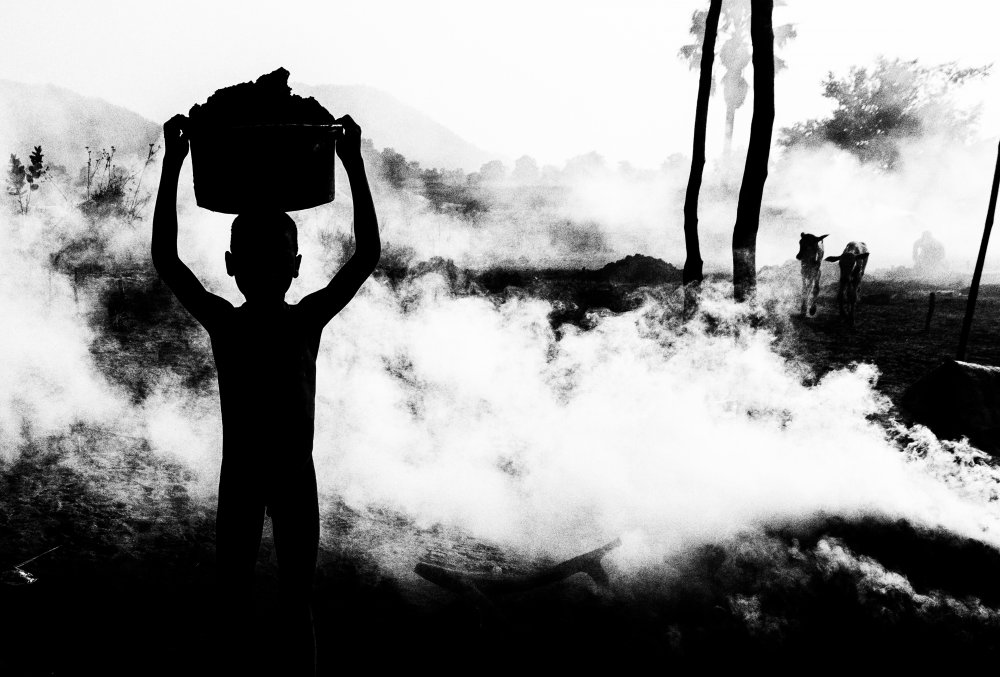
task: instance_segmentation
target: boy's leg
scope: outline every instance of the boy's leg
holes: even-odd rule
[[[220,643],[219,647],[224,669],[248,674],[255,657],[247,653],[254,648],[254,576],[264,517],[264,500],[251,474],[224,460],[220,477],[219,498],[216,525],[216,545],[217,579],[219,598]]]
[[[312,588],[316,565],[319,534],[319,516],[316,478],[311,458],[299,472],[294,473],[280,488],[269,510],[271,516],[278,561],[280,579],[286,613],[287,643],[290,654],[287,665],[291,668],[287,673],[311,675],[315,673],[315,641],[311,604]]]

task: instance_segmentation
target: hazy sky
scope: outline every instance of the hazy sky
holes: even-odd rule
[[[688,150],[697,76],[677,59],[678,48],[687,41],[691,11],[708,6],[707,0],[594,1],[507,0],[503,2],[355,0],[338,2],[264,1],[143,3],[130,1],[61,1],[5,3],[0,32],[5,58],[0,61],[0,78],[30,82],[49,82],[123,105],[157,121],[206,98],[215,88],[251,79],[282,64],[292,72],[292,80],[315,84],[367,84],[381,89],[422,110],[477,145],[511,158],[526,152],[553,164],[595,148],[613,160],[627,159],[640,166],[656,166],[671,153]],[[934,62],[956,60],[969,65],[993,62],[998,52],[995,27],[1000,7],[994,0],[957,0],[947,3],[857,0],[789,0],[787,7],[775,9],[775,23],[795,22],[799,37],[783,52],[789,68],[777,82],[777,126],[824,111],[818,82],[827,71],[867,62],[879,53]],[[994,122],[996,79],[981,94],[988,104],[986,122]],[[711,122],[722,135],[721,99],[713,105]],[[737,121],[749,123],[749,106]]]

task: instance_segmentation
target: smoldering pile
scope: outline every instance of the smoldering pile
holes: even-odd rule
[[[289,70],[279,68],[272,72],[261,76],[255,82],[246,82],[217,90],[204,104],[196,104],[189,110],[189,117],[193,124],[203,126],[239,126],[281,124],[330,124],[334,122],[334,116],[312,97],[303,97],[293,94],[288,84]]]

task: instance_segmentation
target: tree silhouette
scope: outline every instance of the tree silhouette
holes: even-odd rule
[[[738,302],[750,301],[756,293],[756,239],[764,185],[766,180],[774,117],[774,35],[772,29],[773,0],[751,0],[751,36],[753,47],[754,87],[755,94],[749,144],[732,239],[734,296]]]
[[[7,178],[6,189],[16,208],[17,213],[24,214],[29,213],[32,192],[39,189],[41,181],[47,170],[43,163],[43,154],[40,146],[35,146],[33,151],[29,156],[29,164],[25,166],[15,154],[11,154]]]
[[[707,130],[707,113],[712,84],[712,70],[714,58],[714,49],[721,10],[722,0],[711,0],[703,27],[704,39],[704,47],[701,58],[699,86],[696,107],[692,160],[684,207],[684,227],[686,254],[682,280],[684,285],[701,282],[703,278],[703,263],[701,258],[698,234],[698,202],[705,160],[705,142]]]
[[[501,161],[497,160],[491,160],[481,166],[479,173],[482,182],[493,184],[503,181],[506,176],[507,170]]]
[[[378,166],[379,177],[395,189],[402,189],[410,185],[419,171],[418,163],[410,162],[400,153],[391,148],[386,148],[381,151]]]
[[[719,49],[719,58],[726,70],[722,78],[726,109],[725,138],[725,154],[730,153],[736,110],[745,103],[749,85],[742,73],[751,61],[750,46],[751,0],[725,0],[722,10],[722,33],[727,37]],[[687,61],[691,69],[700,68],[708,11],[697,11],[693,13],[689,32],[696,40],[690,44],[684,45],[679,51],[679,57]],[[784,24],[773,29],[773,45],[780,48],[797,35],[793,24]],[[783,60],[774,55],[774,71],[778,72],[787,66]],[[786,4],[783,0],[776,0],[773,5],[781,7]],[[714,94],[714,79],[712,89]]]
[[[522,183],[533,183],[538,181],[540,173],[537,162],[531,156],[525,155],[517,159],[515,162],[511,178],[516,181]]]
[[[831,143],[855,155],[859,160],[890,170],[897,166],[899,159],[898,143],[902,139],[919,136],[931,130],[964,141],[972,128],[978,113],[976,108],[966,110],[956,105],[950,96],[954,90],[970,80],[987,76],[991,67],[959,68],[954,62],[924,67],[916,61],[888,60],[881,56],[873,67],[852,67],[846,76],[838,77],[829,72],[823,83],[824,96],[837,103],[831,116],[821,119],[813,119],[782,129],[781,144],[786,147],[805,146]]]

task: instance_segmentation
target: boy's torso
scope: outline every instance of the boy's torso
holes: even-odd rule
[[[282,303],[268,306],[245,305],[233,309],[213,324],[210,334],[218,375],[224,434],[223,451],[224,458],[239,462],[245,461],[259,468],[276,470],[298,466],[311,458],[314,428],[316,360],[322,328],[314,327],[297,307]]]

